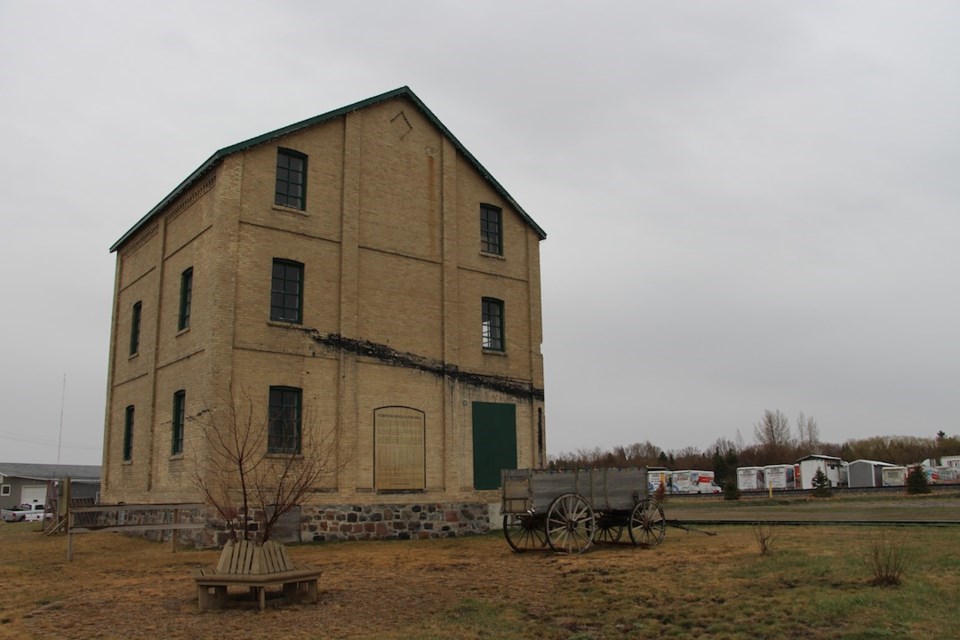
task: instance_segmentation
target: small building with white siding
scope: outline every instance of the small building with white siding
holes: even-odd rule
[[[941,466],[943,467],[952,468],[960,470],[960,456],[941,456]]]
[[[841,458],[819,454],[812,454],[802,458],[797,461],[800,467],[801,489],[813,489],[813,479],[818,469],[822,470],[830,482],[832,487],[842,486],[843,482],[842,474],[843,462]]]

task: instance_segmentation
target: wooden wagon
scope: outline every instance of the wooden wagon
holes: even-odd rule
[[[650,548],[662,542],[666,525],[662,507],[649,496],[646,467],[626,468],[559,470],[518,469],[502,471],[502,495],[503,531],[508,544],[517,552],[549,548],[558,553],[583,553],[594,543],[620,542],[626,529],[632,544]]]

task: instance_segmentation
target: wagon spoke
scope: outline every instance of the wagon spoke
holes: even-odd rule
[[[592,544],[595,523],[593,511],[585,499],[580,495],[569,493],[562,495],[555,499],[548,510],[547,523],[547,542],[554,551],[569,553],[582,553]]]
[[[503,522],[503,529],[506,540],[512,549],[517,552],[522,552],[530,550],[543,550],[547,545],[547,537],[544,526],[544,518],[533,515],[521,514],[505,514]]]
[[[655,500],[645,499],[638,503],[631,514],[629,525],[629,532],[631,539],[635,545],[647,547],[655,546],[662,541],[665,531],[666,524],[662,508]]]
[[[621,539],[624,527],[621,520],[620,520],[607,515],[598,517],[595,538],[595,542],[602,543],[616,543]]]

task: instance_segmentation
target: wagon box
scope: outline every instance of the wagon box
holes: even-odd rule
[[[502,471],[501,479],[502,497],[501,508],[504,515],[504,534],[509,545],[516,551],[550,548],[557,552],[568,553],[585,551],[595,542],[617,542],[626,529],[634,545],[653,546],[661,541],[665,525],[662,508],[649,497],[646,467],[561,470],[519,469]]]
[[[648,497],[648,487],[645,468],[611,468],[606,469],[548,470],[522,469],[502,471],[503,498],[502,513],[546,512],[554,498],[565,493],[574,493],[584,496],[594,509],[605,510],[620,509],[631,510],[639,500]]]

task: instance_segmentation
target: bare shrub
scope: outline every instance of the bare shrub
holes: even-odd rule
[[[907,554],[903,539],[882,532],[880,535],[869,540],[861,550],[860,559],[870,571],[873,577],[869,584],[877,586],[896,586],[900,584],[907,564]]]
[[[242,389],[235,389],[228,400],[219,403],[215,409],[206,409],[192,420],[199,427],[206,445],[205,450],[195,458],[193,480],[206,503],[213,507],[224,521],[231,539],[251,539],[262,543],[270,538],[279,519],[301,503],[308,494],[332,482],[344,462],[337,459],[338,435],[335,430],[323,430],[306,409],[296,418],[298,439],[296,445],[270,453],[268,445],[269,419],[266,410],[257,407],[250,396]]]
[[[753,529],[755,539],[761,555],[766,555],[772,552],[772,545],[776,538],[776,532],[773,523],[763,521],[759,521],[754,524]]]

